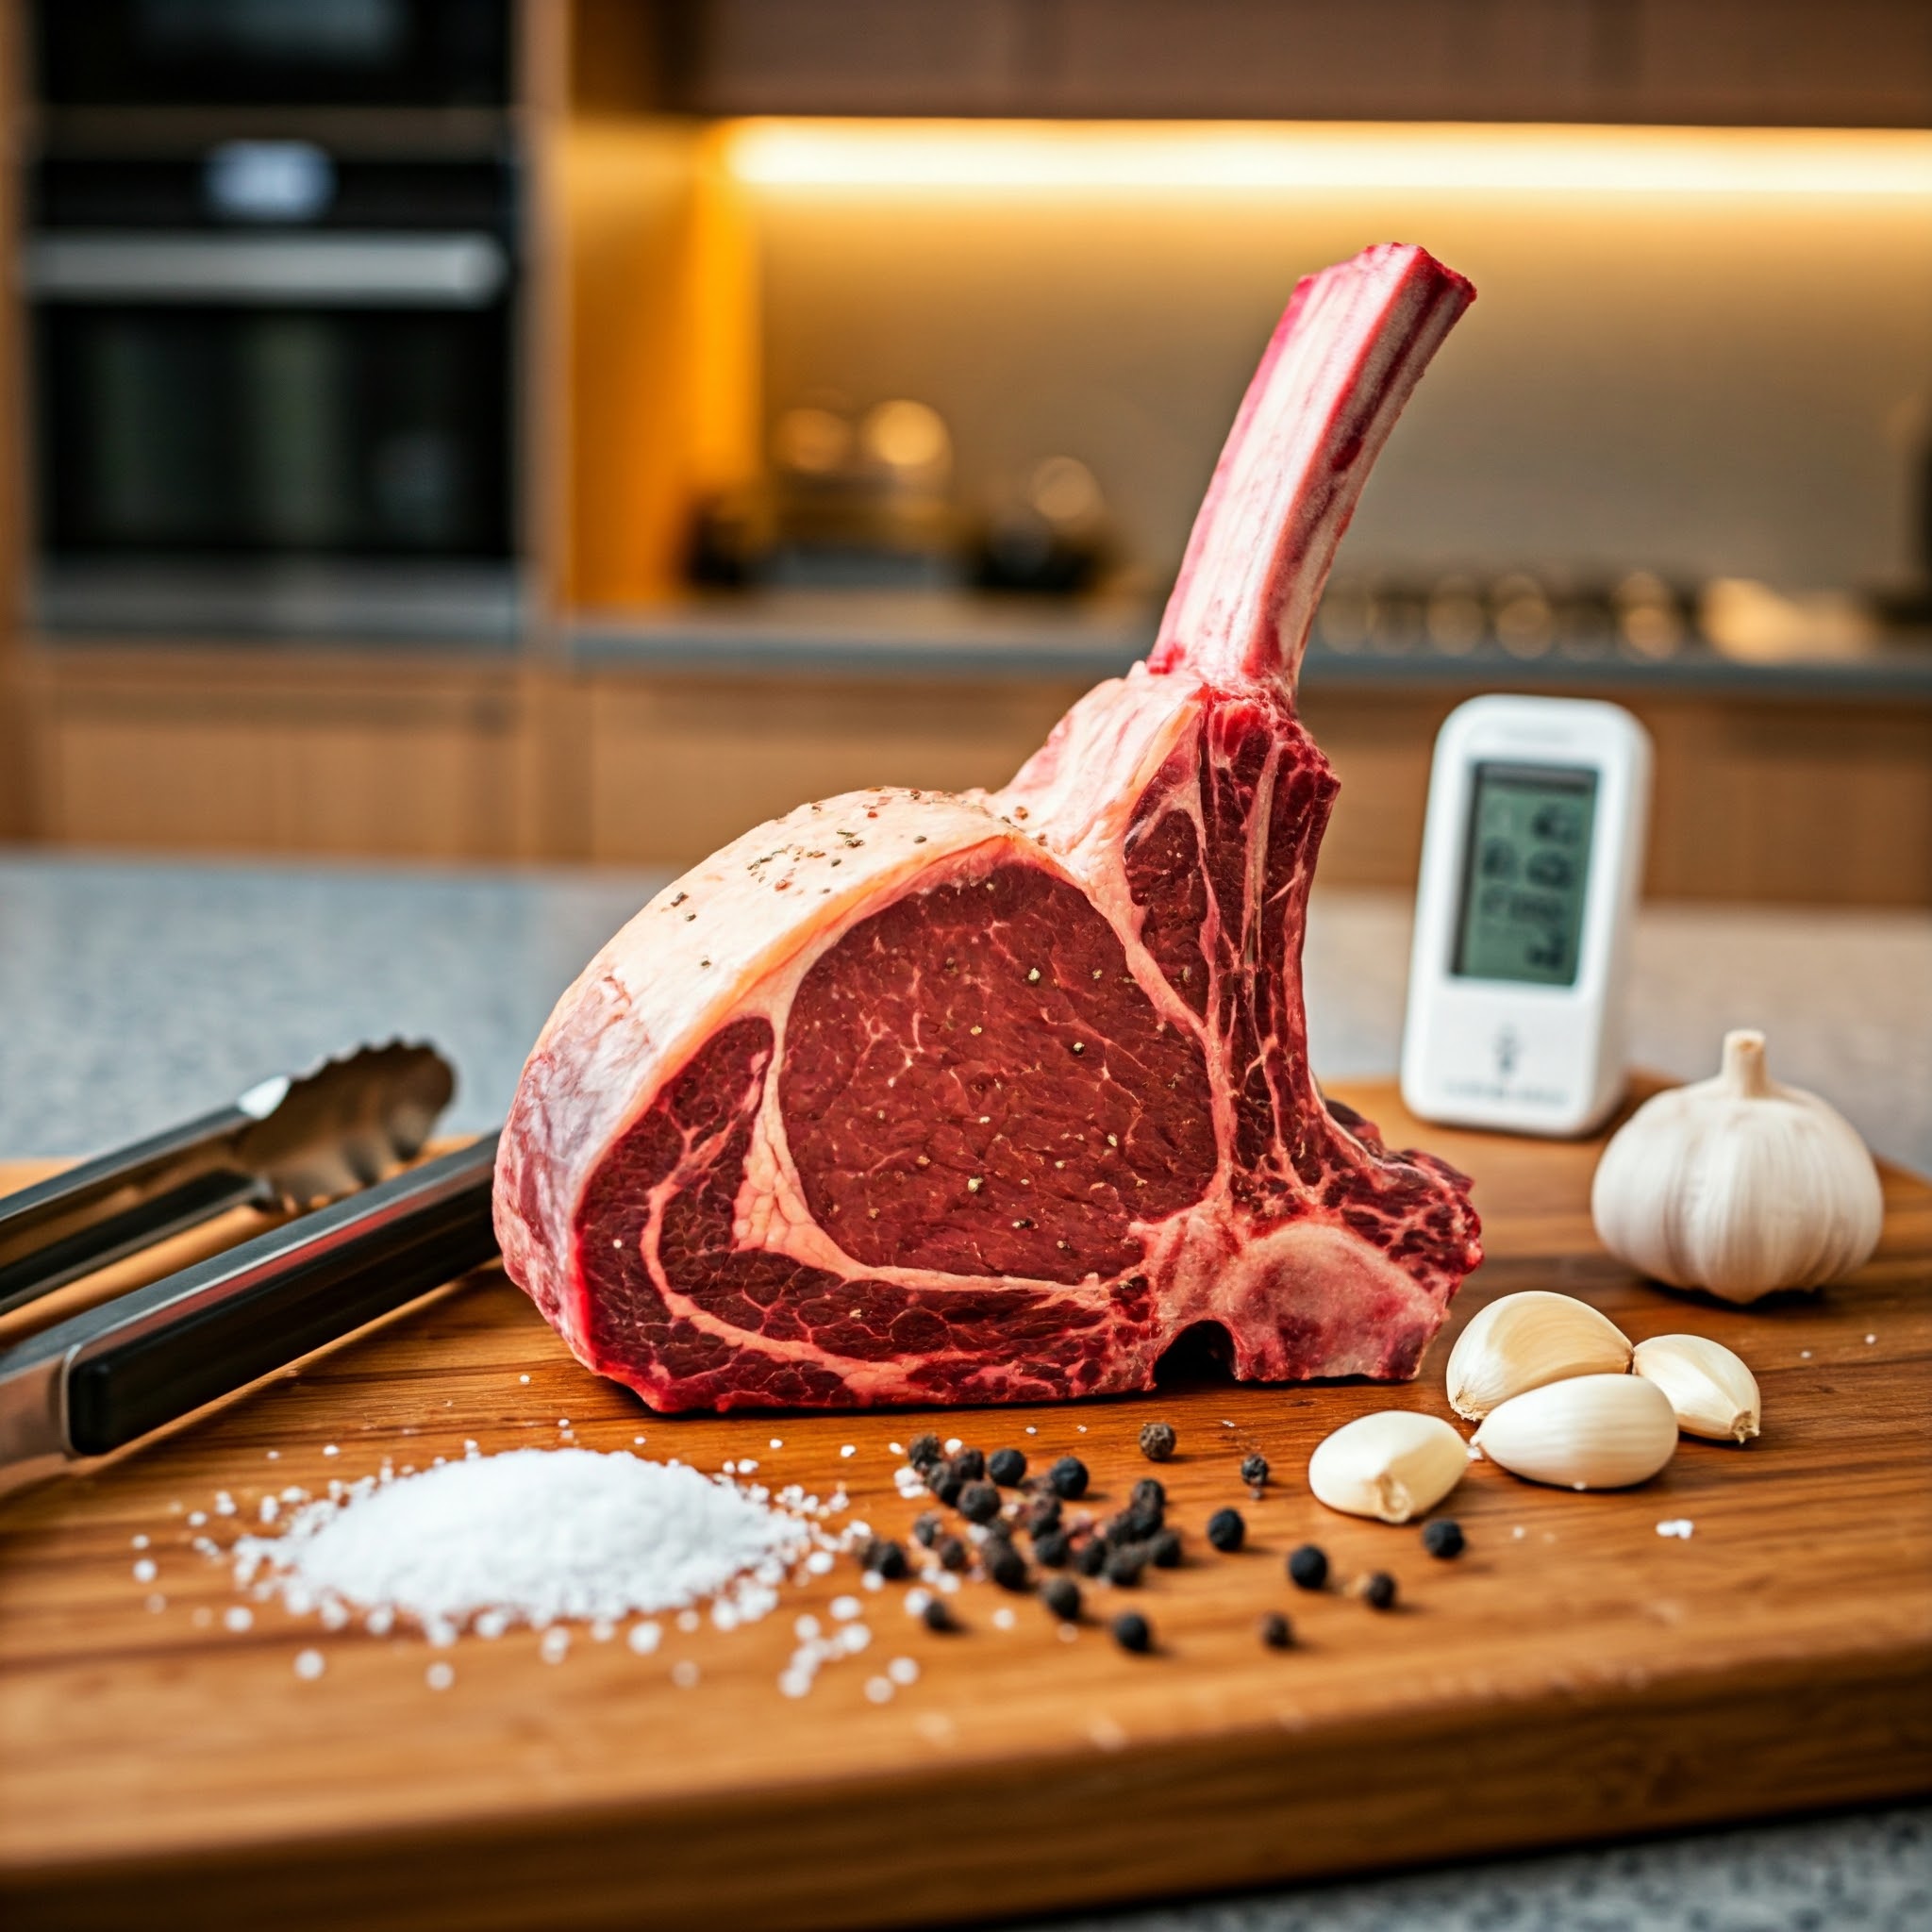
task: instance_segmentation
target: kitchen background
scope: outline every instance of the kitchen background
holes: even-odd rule
[[[1910,1],[1557,0],[105,0],[8,8],[7,220],[18,266],[4,314],[8,623],[0,637],[0,838],[158,851],[679,865],[797,800],[869,782],[1001,783],[1077,691],[1145,645],[1234,404],[1294,277],[1376,238],[1418,239],[1475,279],[1481,300],[1403,422],[1346,541],[1304,675],[1304,709],[1344,780],[1323,881],[1403,888],[1414,880],[1430,740],[1454,704],[1484,688],[1592,691],[1638,710],[1659,751],[1651,896],[1924,908],[1932,893],[1932,18]]]

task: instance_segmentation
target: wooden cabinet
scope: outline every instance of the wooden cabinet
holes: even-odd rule
[[[42,651],[23,660],[25,831],[51,843],[163,850],[454,861],[584,861],[683,868],[758,823],[805,801],[879,783],[954,790],[1004,784],[1086,686],[1087,679],[698,672],[338,655],[157,650]],[[1932,706],[1632,696],[1657,749],[1648,892],[1659,898],[1932,908]],[[1469,691],[1362,685],[1306,691],[1302,711],[1343,785],[1321,863],[1327,884],[1411,890],[1417,874],[1431,743],[1443,717]]]
[[[33,833],[55,842],[95,846],[440,859],[502,859],[530,853],[538,843],[538,791],[525,675],[510,666],[397,664],[353,656],[234,651],[185,652],[170,648],[157,652],[61,650],[30,658],[22,676],[31,745],[28,807]]]
[[[1916,0],[577,0],[574,69],[575,98],[588,108],[649,107],[709,114],[1026,115],[1630,122],[1789,125],[1923,125],[1932,123],[1932,7]]]

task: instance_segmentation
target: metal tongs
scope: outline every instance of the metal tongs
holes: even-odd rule
[[[0,1314],[236,1206],[303,1210],[289,1224],[58,1323],[0,1354],[0,1466],[106,1455],[482,1264],[497,1253],[490,1208],[496,1135],[419,1166],[408,1168],[455,1089],[450,1066],[429,1047],[393,1042],[330,1061],[304,1075],[261,1083],[229,1107],[0,1200]]]

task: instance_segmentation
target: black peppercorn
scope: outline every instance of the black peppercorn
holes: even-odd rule
[[[947,1632],[955,1630],[958,1626],[943,1597],[934,1596],[927,1600],[921,1612],[922,1619],[928,1629],[935,1632]]]
[[[1179,1533],[1169,1526],[1158,1531],[1148,1542],[1149,1558],[1154,1567],[1167,1569],[1178,1568],[1182,1559],[1182,1545]]]
[[[1231,1553],[1241,1549],[1245,1536],[1245,1523],[1239,1511],[1231,1507],[1224,1507],[1210,1516],[1207,1527],[1207,1538],[1215,1549],[1224,1553]]]
[[[951,1459],[953,1467],[964,1483],[983,1479],[986,1473],[986,1461],[983,1452],[976,1448],[964,1448],[956,1453]]]
[[[1240,1468],[1241,1479],[1252,1489],[1257,1489],[1265,1485],[1269,1479],[1270,1468],[1266,1457],[1257,1453],[1244,1457]]]
[[[991,1483],[982,1480],[965,1483],[960,1491],[958,1500],[958,1508],[970,1522],[985,1524],[999,1515],[1001,1507],[999,1492]]]
[[[1163,1509],[1167,1499],[1164,1486],[1158,1479],[1148,1477],[1136,1482],[1129,1495],[1129,1507],[1150,1507]]]
[[[1050,1533],[1060,1525],[1062,1515],[1062,1505],[1058,1497],[1049,1493],[1032,1498],[1024,1507],[1021,1519],[1025,1528],[1033,1535]]]
[[[1063,1530],[1057,1528],[1051,1531],[1035,1534],[1032,1544],[1035,1559],[1043,1567],[1057,1570],[1065,1567],[1070,1556],[1069,1539]]]
[[[904,1577],[908,1572],[908,1558],[902,1546],[893,1540],[874,1539],[865,1551],[863,1567],[890,1581]]]
[[[935,1553],[945,1571],[959,1572],[965,1570],[970,1559],[970,1554],[966,1545],[959,1538],[948,1535],[941,1538],[935,1547]]]
[[[1289,1619],[1281,1613],[1272,1611],[1263,1615],[1258,1622],[1257,1632],[1261,1642],[1269,1648],[1285,1649],[1291,1646],[1293,1640],[1292,1628]]]
[[[1030,1587],[1030,1577],[1025,1559],[1011,1543],[1000,1539],[989,1539],[981,1548],[981,1557],[988,1575],[1000,1587],[1012,1591],[1024,1591]]]
[[[941,1441],[937,1435],[928,1432],[916,1436],[908,1449],[908,1459],[914,1469],[923,1472],[940,1461],[942,1454]]]
[[[1148,1559],[1148,1552],[1143,1544],[1125,1544],[1113,1549],[1105,1561],[1105,1574],[1109,1582],[1120,1587],[1130,1588],[1139,1585]]]
[[[943,1528],[943,1521],[936,1511],[923,1512],[915,1522],[912,1532],[914,1539],[922,1545],[927,1548],[933,1547]]]
[[[1076,1500],[1085,1493],[1089,1483],[1089,1473],[1084,1463],[1076,1457],[1065,1456],[1057,1460],[1050,1470],[1048,1479],[1054,1492],[1065,1500]]]
[[[1307,1591],[1319,1591],[1325,1585],[1329,1570],[1328,1559],[1320,1546],[1309,1543],[1298,1546],[1287,1559],[1287,1574],[1296,1586]]]
[[[1002,1487],[1017,1487],[1024,1477],[1026,1470],[1026,1458],[1023,1451],[1007,1446],[996,1451],[987,1463],[987,1473],[993,1482]]]
[[[1163,1422],[1150,1422],[1141,1428],[1139,1437],[1139,1445],[1143,1456],[1157,1462],[1164,1462],[1172,1457],[1176,1445],[1176,1433],[1172,1425]]]
[[[1361,1593],[1370,1606],[1377,1610],[1387,1610],[1395,1604],[1397,1593],[1397,1586],[1394,1578],[1387,1573],[1375,1572],[1369,1574],[1361,1584]]]
[[[1123,1649],[1135,1654],[1144,1654],[1153,1647],[1153,1632],[1147,1619],[1140,1613],[1129,1611],[1113,1618],[1110,1628],[1115,1641]]]
[[[1459,1556],[1465,1548],[1465,1537],[1458,1524],[1451,1519],[1437,1519],[1425,1524],[1422,1533],[1422,1541],[1428,1554],[1439,1558],[1447,1559]]]
[[[949,1507],[956,1505],[964,1484],[962,1479],[950,1464],[941,1463],[925,1475],[926,1486],[941,1503]]]
[[[1090,1577],[1099,1576],[1105,1569],[1108,1556],[1108,1546],[1102,1539],[1094,1537],[1082,1543],[1074,1554],[1074,1567],[1080,1574]]]
[[[1062,1622],[1071,1623],[1079,1620],[1082,1607],[1082,1595],[1077,1584],[1068,1577],[1055,1577],[1047,1582],[1041,1591],[1041,1600],[1048,1610]]]

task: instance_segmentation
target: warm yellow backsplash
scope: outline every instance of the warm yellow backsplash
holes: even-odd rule
[[[1173,565],[1239,391],[1295,276],[1376,239],[1418,239],[1475,278],[1481,300],[1422,391],[1371,485],[1343,555],[1344,568],[1546,567],[1756,576],[1789,585],[1873,584],[1910,574],[1915,494],[1932,425],[1932,135],[1749,130],[758,121],[691,129],[581,124],[565,149],[576,276],[576,560],[584,600],[619,603],[670,582],[677,514],[692,485],[742,463],[775,410],[824,391],[860,407],[898,394],[932,403],[953,428],[959,497],[981,502],[1050,455],[1078,456],[1098,476],[1129,553],[1156,580]],[[629,276],[608,266],[629,209]]]

